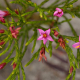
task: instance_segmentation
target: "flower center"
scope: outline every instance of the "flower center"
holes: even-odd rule
[[[60,14],[63,12],[58,12]]]
[[[76,47],[77,48],[79,48],[80,46],[80,45]]]
[[[43,36],[45,38],[48,36],[44,33]]]

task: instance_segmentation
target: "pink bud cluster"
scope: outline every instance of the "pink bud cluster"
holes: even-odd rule
[[[8,11],[4,11],[0,10],[0,22],[5,23],[5,18],[3,18],[9,15],[11,15]],[[18,14],[19,14],[18,10],[15,10],[15,13]]]
[[[10,28],[9,28],[11,32],[13,38],[17,39],[18,33],[19,35],[19,30],[22,28],[20,27],[16,29],[15,28],[14,26],[11,27],[10,25]]]
[[[5,62],[3,63],[1,63],[0,66],[0,70],[4,68],[6,64]],[[13,70],[14,70],[17,64],[14,62],[13,65]]]

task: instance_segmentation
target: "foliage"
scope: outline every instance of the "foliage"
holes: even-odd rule
[[[5,2],[7,6],[7,11],[9,11],[10,15],[6,17],[5,18],[5,23],[1,22],[0,23],[1,24],[5,26],[7,28],[4,33],[0,33],[0,40],[4,40],[5,42],[3,46],[2,44],[2,53],[1,51],[0,56],[4,55],[5,54],[9,51],[10,47],[13,46],[10,52],[5,59],[1,62],[0,63],[4,63],[4,62],[8,63],[12,61],[12,66],[14,62],[17,64],[15,68],[6,80],[15,80],[16,76],[18,76],[18,80],[20,80],[20,70],[18,69],[21,69],[23,77],[23,80],[26,80],[25,72],[21,62],[23,58],[26,53],[28,45],[34,40],[33,45],[31,53],[33,53],[35,49],[38,36],[38,29],[46,30],[50,28],[51,30],[50,34],[52,38],[53,38],[55,43],[57,44],[56,48],[60,47],[59,46],[59,44],[58,40],[60,36],[62,36],[64,41],[65,41],[65,47],[64,49],[67,53],[69,59],[70,65],[71,66],[73,66],[73,80],[75,80],[75,73],[77,68],[80,68],[80,53],[79,55],[80,50],[78,48],[77,51],[77,58],[73,55],[73,51],[72,50],[69,46],[66,41],[66,39],[71,40],[75,42],[77,42],[79,41],[78,37],[79,38],[72,25],[70,22],[72,19],[72,18],[76,16],[76,17],[80,18],[80,5],[78,5],[75,7],[73,7],[73,3],[77,2],[79,0],[63,0],[62,2],[59,0],[55,0],[52,4],[45,8],[43,7],[42,6],[50,0],[44,0],[38,5],[35,3],[29,0],[14,0],[9,3],[12,4],[19,4],[21,7],[21,9],[17,9],[18,15],[12,7],[11,9],[11,7],[7,1],[8,0],[5,0]],[[25,67],[29,65],[33,60],[38,58],[40,51],[41,47],[43,47],[44,45],[46,52],[48,52],[50,55],[51,58],[52,54],[52,41],[49,41],[49,43],[48,47],[41,42],[40,48],[35,52],[29,62],[25,64]],[[61,35],[59,31],[59,25],[66,22],[70,25],[69,26],[74,36],[71,36]],[[66,20],[63,20],[60,22],[58,17],[57,16],[55,20],[55,16],[53,16],[53,14],[56,8],[59,8],[63,9],[64,15],[62,17]],[[10,31],[10,26],[15,26],[17,28],[18,26],[21,27],[20,32],[19,30],[19,34],[17,38],[18,39],[13,38]],[[57,40],[54,36],[54,31],[52,30],[57,30],[59,33]],[[33,31],[34,33],[32,37],[29,37],[29,31]],[[73,17],[70,19],[68,19],[66,15],[64,14],[69,14]],[[14,50],[16,53],[15,57],[11,58],[9,57],[13,54]],[[43,24],[48,25],[48,28],[44,28],[40,25]],[[8,43],[9,43],[6,49],[4,51],[4,45]],[[20,46],[20,48],[18,42],[21,37],[22,39]],[[69,74],[66,79],[67,80],[71,77],[72,73],[71,75]],[[30,11],[27,9],[31,9],[28,7],[33,7],[33,10]],[[0,5],[1,8],[4,9],[6,8]],[[33,17],[34,16],[38,19],[34,19]],[[38,12],[38,15],[36,15],[34,14]],[[9,22],[9,17],[12,20],[10,21]],[[16,22],[14,18],[16,18],[17,21]],[[26,44],[25,42],[26,39]],[[79,66],[78,64],[79,62]]]

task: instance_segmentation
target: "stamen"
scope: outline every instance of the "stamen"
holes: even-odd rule
[[[63,12],[58,12],[60,14]]]
[[[80,45],[76,47],[77,48],[79,48],[80,46]]]
[[[43,36],[45,38],[48,36],[44,33]]]

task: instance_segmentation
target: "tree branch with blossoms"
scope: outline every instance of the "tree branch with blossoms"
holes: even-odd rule
[[[50,0],[45,0],[43,1],[38,5],[30,0],[15,0],[10,2],[10,4],[14,4],[13,3],[17,5],[17,4],[21,6],[21,9],[17,8],[18,9],[12,9],[10,5],[8,4],[7,0],[5,0],[7,5],[7,6],[6,10],[0,10],[0,24],[4,25],[7,29],[0,29],[0,50],[2,50],[1,54],[0,52],[0,56],[1,56],[5,54],[9,51],[10,47],[12,48],[11,49],[9,53],[5,59],[4,58],[2,62],[0,62],[0,70],[4,68],[10,62],[12,62],[13,71],[12,72],[6,80],[15,80],[16,78],[16,76],[18,76],[18,80],[20,80],[20,70],[21,68],[23,79],[24,80],[26,80],[26,77],[23,65],[22,64],[22,58],[23,60],[27,50],[27,48],[31,42],[33,42],[32,49],[31,53],[34,53],[32,57],[29,62],[25,64],[25,67],[29,66],[29,64],[31,64],[33,60],[38,58],[38,60],[39,62],[44,59],[46,59],[45,60],[47,64],[47,60],[48,60],[46,56],[46,52],[48,52],[50,54],[50,58],[52,56],[53,44],[51,43],[55,42],[56,44],[56,50],[59,46],[64,50],[65,50],[68,56],[69,60],[70,67],[69,68],[69,74],[65,79],[65,80],[69,80],[71,76],[73,76],[72,80],[75,80],[76,69],[80,68],[80,49],[79,51],[80,45],[80,35],[78,36],[71,23],[70,22],[73,18],[75,16],[79,18],[80,18],[80,5],[78,5],[75,7],[73,7],[73,4],[79,0],[67,0],[60,2],[60,0],[55,0],[52,4],[45,8],[42,6]],[[59,26],[60,24],[67,22],[69,25],[74,36],[75,37],[71,36],[61,35],[60,33]],[[73,40],[71,41],[77,42],[71,46],[77,49],[77,55],[76,59],[71,48],[68,44],[67,45],[68,40]],[[34,51],[36,47],[36,44],[39,39],[39,41],[40,45],[38,50],[35,53]],[[65,16],[66,13],[72,16],[72,18],[70,19],[67,18],[67,16]],[[34,32],[31,38],[29,35],[29,31],[33,31]],[[47,25],[49,26],[45,28],[41,26],[41,24]],[[14,57],[10,58],[14,51],[16,53]],[[62,17],[66,20],[62,20],[60,23],[59,19]],[[6,49],[4,49],[4,46],[8,43],[9,43]],[[19,41],[21,37],[22,39],[20,46],[19,45]],[[47,40],[49,42],[48,47],[46,44]],[[30,11],[30,7],[33,7],[32,11],[31,9]],[[38,31],[40,34],[40,36],[38,36]],[[11,19],[11,21],[9,20],[6,19]],[[35,15],[35,19],[34,17]],[[25,42],[26,40],[26,44]],[[11,47],[12,45],[13,47]],[[61,58],[60,60],[62,60]],[[60,7],[61,6],[63,7]]]

